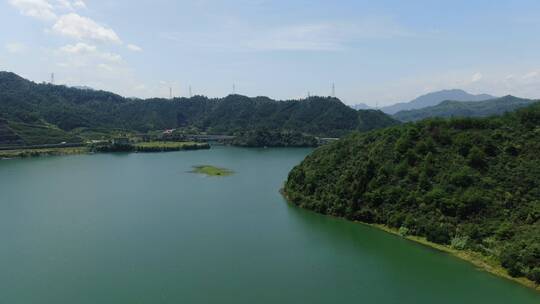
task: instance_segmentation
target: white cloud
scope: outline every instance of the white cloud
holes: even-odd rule
[[[73,1],[73,6],[77,8],[86,8],[86,5],[84,1],[80,0],[78,1]]]
[[[78,9],[82,9],[86,8],[85,2],[81,0],[9,0],[9,3],[20,11],[20,13],[26,16],[32,17],[47,21],[57,20],[57,14],[59,10],[70,11],[74,11]]]
[[[80,0],[71,1],[69,0],[56,0],[58,4],[58,7],[69,10],[83,9],[86,8],[86,5],[84,1]]]
[[[24,44],[16,42],[12,42],[14,43],[7,43],[5,46],[6,50],[10,53],[14,54],[21,53],[25,52],[27,48]]]
[[[97,47],[92,45],[90,45],[83,43],[76,43],[78,44],[71,45],[67,45],[60,48],[60,51],[67,53],[73,54],[88,53],[92,53],[97,51]]]
[[[75,13],[72,13],[61,16],[53,26],[53,30],[58,34],[80,40],[92,40],[106,42],[121,43],[121,41],[117,34],[111,29],[101,25],[89,18],[81,16]]]
[[[43,20],[53,20],[57,18],[56,14],[54,13],[54,9],[53,5],[46,0],[9,0],[10,4],[18,9],[20,13],[26,16],[37,18]]]
[[[471,81],[472,83],[477,82],[483,79],[483,74],[479,73],[476,73],[472,76]]]
[[[139,52],[142,51],[142,48],[136,45],[132,44],[128,44],[127,47],[130,50],[135,52]]]
[[[65,45],[58,50],[65,55],[69,55],[80,65],[82,61],[98,60],[99,61],[106,61],[110,63],[121,63],[123,60],[120,55],[108,52],[100,52],[96,46],[80,42],[80,43],[69,45]]]

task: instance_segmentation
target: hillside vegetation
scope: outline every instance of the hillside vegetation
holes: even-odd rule
[[[0,145],[9,146],[15,146],[23,144],[23,142],[20,136],[19,136],[8,126],[8,122],[5,120],[0,119]]]
[[[250,131],[243,133],[232,141],[232,145],[244,147],[314,147],[319,145],[317,138],[297,132],[284,132],[265,130],[257,130],[253,131]]]
[[[24,79],[12,73],[0,72],[0,118],[7,120],[10,127],[16,123],[28,126],[43,126],[52,127],[49,131],[53,132],[54,128],[67,132],[84,129],[121,129],[141,132],[177,128],[184,128],[196,132],[204,132],[220,134],[230,134],[261,129],[299,132],[315,136],[338,137],[355,130],[367,130],[392,125],[399,122],[378,111],[356,111],[343,104],[339,99],[328,97],[313,97],[301,100],[276,101],[265,97],[251,98],[239,95],[230,95],[224,98],[214,99],[198,96],[192,98],[156,99],[138,100],[124,98],[114,93],[46,84],[37,84]]]
[[[404,122],[415,121],[427,118],[436,117],[441,117],[445,118],[454,117],[484,117],[503,114],[507,112],[511,112],[524,107],[531,105],[534,101],[527,99],[518,98],[513,96],[505,96],[505,97],[482,101],[471,102],[449,101],[445,101],[435,106],[415,110],[405,111],[401,111],[393,115],[394,118]]]
[[[460,250],[472,250],[498,262],[514,277],[524,276],[540,284],[540,103],[530,107],[499,117],[484,118],[432,119],[362,134],[356,133],[334,143],[317,149],[290,173],[284,189],[292,203],[314,211],[369,223],[376,223],[399,229],[400,233],[426,237],[428,241],[447,245]]]
[[[371,110],[358,110],[359,124],[357,130],[362,132],[369,131],[399,124],[399,121],[386,114],[379,110],[369,109]]]

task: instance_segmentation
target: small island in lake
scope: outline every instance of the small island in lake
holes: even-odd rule
[[[204,174],[204,175],[211,176],[229,176],[235,173],[231,170],[225,168],[221,168],[213,166],[207,165],[200,165],[198,166],[194,166],[192,171],[189,172],[191,173]]]

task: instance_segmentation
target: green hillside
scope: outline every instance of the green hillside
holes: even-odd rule
[[[9,126],[7,121],[5,120],[0,119],[0,146],[15,146],[22,145],[23,141],[21,137],[16,134]]]
[[[431,119],[367,133],[356,133],[334,143],[319,148],[291,171],[284,189],[292,203],[314,211],[369,223],[376,223],[399,229],[400,233],[426,237],[428,241],[473,251],[495,260],[513,276],[524,276],[540,284],[540,102],[530,107],[500,117],[482,118]]]
[[[371,111],[356,111],[343,104],[339,99],[328,97],[315,97],[299,100],[276,101],[265,97],[252,98],[239,95],[230,95],[224,98],[215,99],[199,96],[188,98],[133,100],[109,92],[79,89],[47,84],[37,84],[24,79],[12,73],[0,72],[0,117],[12,123],[22,123],[28,125],[53,125],[64,131],[70,131],[81,128],[100,129],[122,129],[142,132],[175,128],[184,128],[192,131],[225,134],[263,129],[284,132],[299,132],[315,136],[330,137],[339,137],[355,130],[367,130],[389,126],[398,122],[381,112]]]
[[[362,132],[369,131],[386,127],[400,124],[400,122],[390,116],[379,110],[358,110],[359,126],[357,130]]]

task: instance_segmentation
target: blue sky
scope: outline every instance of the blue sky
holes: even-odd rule
[[[329,95],[334,81],[338,97],[348,104],[361,103],[386,105],[411,99],[421,94],[440,89],[461,88],[472,92],[540,98],[540,0],[456,0],[308,1],[276,1],[254,0],[221,1],[213,0],[178,1],[165,0],[141,1],[113,0],[0,0],[0,70],[12,71],[37,82],[48,80],[52,71],[56,74],[56,83],[72,85],[86,85],[115,92],[125,96],[168,96],[170,86],[176,96],[188,96],[188,85],[194,93],[213,97],[231,94],[233,82],[239,93],[251,96],[264,95],[280,99],[305,97],[308,91],[315,95]]]

